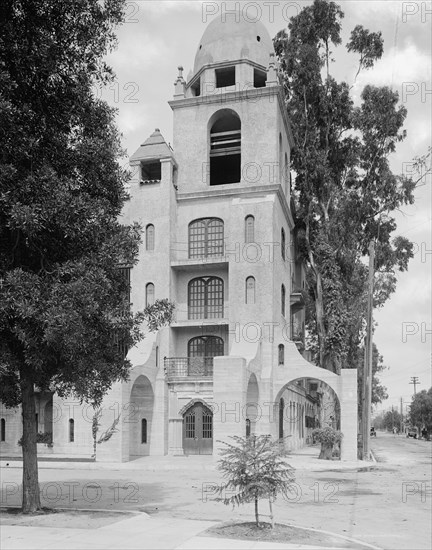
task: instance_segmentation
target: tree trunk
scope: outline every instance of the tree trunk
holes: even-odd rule
[[[259,526],[259,521],[258,504],[258,498],[255,498],[255,514],[256,524],[258,528]]]
[[[35,419],[36,418],[35,405],[34,386],[32,378],[25,367],[20,370],[20,385],[22,396],[22,409],[23,431],[22,443],[23,463],[23,486],[22,509],[23,513],[31,513],[41,509],[39,485],[38,480],[37,447],[36,439],[37,429]]]
[[[326,331],[324,321],[324,313],[323,294],[321,276],[317,269],[314,269],[315,273],[316,281],[315,308],[316,314],[317,329],[319,346],[319,366],[323,368],[329,368],[326,364],[325,355],[325,349]]]
[[[327,460],[331,460],[332,458],[333,445],[329,445],[327,444],[321,443],[321,449],[320,454],[318,458],[321,459]]]
[[[269,504],[270,516],[272,530],[274,527],[274,518],[272,504],[272,498],[270,495],[269,500]]]

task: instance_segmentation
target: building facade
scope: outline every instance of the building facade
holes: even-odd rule
[[[186,81],[180,66],[172,102],[174,136],[173,147],[167,144],[157,128],[129,160],[134,174],[122,217],[123,223],[139,222],[145,231],[138,262],[129,272],[132,309],[139,310],[158,299],[167,298],[176,305],[173,324],[149,335],[128,354],[133,366],[129,383],[115,384],[103,403],[100,431],[113,431],[109,440],[97,446],[97,459],[122,461],[148,455],[183,454],[217,454],[217,445],[232,435],[268,433],[284,441],[288,448],[298,448],[310,440],[312,428],[329,422],[323,413],[324,394],[333,404],[338,416],[331,421],[349,432],[345,456],[353,459],[357,440],[356,370],[343,370],[340,376],[311,365],[304,357],[304,312],[302,292],[305,288],[304,271],[296,253],[290,177],[290,153],[293,147],[293,134],[278,79],[272,41],[263,24],[227,18],[210,22],[198,46],[193,70]],[[44,423],[52,429],[54,444],[52,452],[74,456],[93,455],[92,421],[94,410],[50,396],[44,402]]]

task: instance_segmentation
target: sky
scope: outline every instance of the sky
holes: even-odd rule
[[[107,57],[117,76],[114,83],[97,93],[118,109],[117,124],[123,136],[123,145],[129,157],[157,127],[168,142],[172,142],[172,112],[167,102],[172,99],[178,66],[183,65],[185,78],[193,66],[196,51],[205,28],[214,17],[222,17],[223,10],[240,9],[250,21],[260,19],[273,37],[279,30],[287,27],[288,19],[311,1],[234,2],[173,0],[134,0],[127,3],[126,22],[117,31],[118,48]],[[394,173],[411,173],[413,159],[426,153],[431,143],[432,125],[431,40],[432,2],[350,0],[337,2],[344,12],[342,36],[344,46],[348,41],[351,30],[359,24],[374,32],[381,31],[384,39],[384,55],[371,70],[363,71],[354,82],[359,60],[342,47],[337,49],[331,74],[353,85],[352,92],[355,102],[359,101],[361,92],[366,84],[390,86],[399,93],[400,103],[407,107],[408,115],[405,124],[407,139],[399,144],[390,162]],[[381,310],[374,312],[375,329],[374,340],[388,368],[381,374],[381,381],[388,388],[389,398],[377,410],[399,406],[402,397],[405,411],[413,395],[414,387],[410,382],[412,377],[418,377],[417,391],[431,387],[431,299],[432,245],[431,241],[432,179],[430,173],[415,190],[415,204],[404,207],[396,215],[398,228],[395,234],[404,235],[414,243],[414,255],[407,272],[399,273],[397,289]]]

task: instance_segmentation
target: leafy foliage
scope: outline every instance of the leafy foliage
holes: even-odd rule
[[[341,45],[341,23],[344,13],[333,1],[315,0],[290,20],[288,31],[280,31],[273,41],[278,56],[288,115],[293,123],[295,146],[292,152],[292,166],[295,173],[293,192],[297,218],[296,232],[300,253],[305,263],[309,294],[306,307],[310,349],[318,365],[338,373],[341,367],[357,367],[359,350],[364,334],[367,270],[363,260],[372,239],[376,245],[376,286],[374,294],[374,307],[381,307],[395,289],[397,270],[406,270],[413,253],[413,244],[404,237],[395,237],[396,223],[391,213],[402,205],[414,202],[413,190],[416,182],[409,178],[393,174],[389,165],[389,157],[395,150],[396,144],[407,136],[402,127],[407,113],[405,107],[398,104],[398,94],[387,87],[365,86],[358,106],[354,104],[350,84],[337,81],[331,74],[333,49]],[[359,56],[359,70],[370,69],[383,53],[382,33],[369,31],[357,25],[346,48]]]
[[[427,390],[422,390],[413,396],[410,408],[410,420],[412,425],[420,427],[420,428],[425,427],[428,433],[432,433],[432,387]]]
[[[123,352],[143,338],[143,324],[147,319],[152,330],[169,321],[172,310],[165,302],[160,311],[134,312],[130,310],[127,279],[124,275],[124,266],[132,267],[136,262],[141,230],[138,225],[122,226],[118,220],[126,196],[124,190],[127,175],[118,162],[123,153],[115,121],[115,111],[93,94],[94,87],[112,82],[115,75],[102,59],[115,45],[115,28],[124,18],[125,0],[98,2],[91,0],[4,0],[0,8],[0,229],[0,399],[9,407],[23,404],[23,509],[30,511],[40,508],[37,485],[36,434],[34,423],[34,389],[51,390],[62,396],[72,394],[98,405],[113,382],[127,379],[130,365]]]
[[[286,461],[287,452],[281,447],[278,440],[272,441],[271,435],[252,435],[245,438],[236,436],[232,437],[235,444],[224,443],[225,447],[221,452],[222,457],[219,461],[218,467],[228,481],[219,488],[220,493],[226,495],[221,500],[226,504],[239,505],[250,502],[255,502],[256,525],[259,527],[258,500],[262,498],[269,499],[270,506],[279,494],[288,495],[290,483],[294,481],[293,470]]]
[[[343,435],[340,431],[333,428],[329,426],[322,428],[317,428],[313,430],[312,435],[315,440],[325,445],[332,446],[336,443],[340,443],[342,441]]]

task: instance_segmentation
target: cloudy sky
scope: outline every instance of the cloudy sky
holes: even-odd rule
[[[158,127],[168,142],[172,142],[172,112],[167,102],[172,98],[178,65],[183,65],[186,77],[192,67],[200,39],[208,23],[215,17],[220,17],[224,5],[227,10],[241,8],[250,20],[260,19],[273,37],[301,7],[311,3],[302,1],[246,2],[208,2],[179,0],[165,1],[134,0],[128,3],[126,22],[118,31],[119,48],[108,57],[117,75],[117,81],[101,92],[102,96],[118,108],[118,123],[128,155],[132,155],[141,143]],[[353,26],[360,24],[372,31],[381,31],[384,39],[384,56],[372,70],[361,73],[353,87],[354,98],[358,99],[363,88],[367,83],[392,86],[409,112],[405,126],[408,136],[392,158],[392,169],[397,173],[411,170],[411,161],[415,156],[424,154],[431,143],[432,97],[431,70],[431,36],[432,2],[372,1],[349,0],[339,2],[345,16],[343,22],[343,45],[347,42]],[[400,274],[397,291],[382,309],[374,314],[377,324],[374,339],[389,369],[381,376],[390,396],[382,408],[399,405],[401,396],[406,404],[410,402],[414,386],[409,384],[412,375],[419,377],[418,391],[431,387],[431,304],[431,273],[432,259],[431,226],[432,185],[430,175],[416,191],[416,203],[397,214],[398,232],[414,241],[415,253],[408,272]],[[340,48],[332,71],[335,77],[353,84],[358,59]]]

